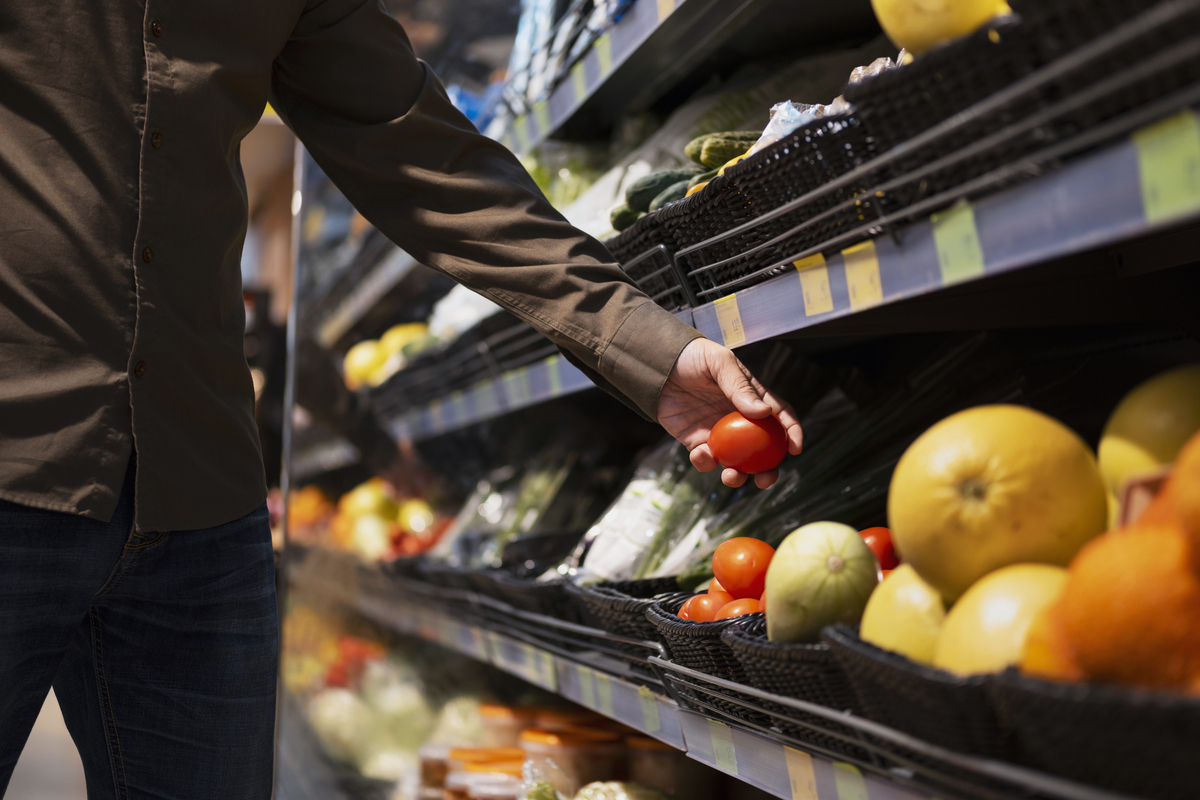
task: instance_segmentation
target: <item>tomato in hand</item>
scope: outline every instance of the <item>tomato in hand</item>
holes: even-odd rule
[[[701,622],[712,621],[722,608],[732,602],[734,598],[726,592],[718,592],[699,595],[688,601],[688,612],[692,621]]]
[[[860,535],[874,554],[882,571],[896,568],[900,563],[895,551],[890,529],[886,527],[873,527],[861,531]]]
[[[729,540],[721,544],[714,553],[712,563],[714,575],[727,592],[735,598],[757,598],[762,595],[765,589],[765,579],[767,568],[775,552],[774,548],[760,540],[748,537],[737,537]]]
[[[743,598],[734,601],[721,608],[717,614],[716,619],[723,619],[758,612],[762,610],[760,602],[754,598]]]
[[[724,588],[715,577],[710,581],[709,586],[707,591],[710,593],[715,592],[723,592],[726,590]]]
[[[756,474],[769,471],[779,466],[788,452],[788,443],[786,431],[778,419],[772,415],[752,421],[736,411],[727,415],[716,423],[709,434],[708,445],[714,459],[723,467],[732,468],[748,474]]]

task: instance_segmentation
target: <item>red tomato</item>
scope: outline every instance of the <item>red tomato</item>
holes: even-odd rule
[[[732,602],[734,598],[726,592],[718,592],[699,595],[689,601],[689,613],[692,621],[703,622],[712,621],[717,613],[726,605]]]
[[[715,591],[720,592],[725,591],[724,587],[720,584],[716,578],[714,577],[709,584],[708,592],[711,593]]]
[[[690,605],[696,596],[688,599],[681,607],[677,613],[677,615],[680,619],[691,620],[690,611]]]
[[[745,473],[755,474],[777,468],[787,454],[788,443],[785,429],[778,419],[772,415],[762,419],[752,420],[735,411],[722,418],[713,427],[708,440],[709,448],[713,456],[721,466],[733,468]]]
[[[743,598],[734,601],[721,608],[714,619],[723,619],[758,612],[762,610],[760,602],[754,598]]]
[[[873,527],[861,531],[860,535],[874,554],[882,570],[890,570],[896,568],[900,563],[895,551],[890,529],[885,527]]]
[[[765,590],[764,591],[759,599],[761,610],[762,612],[766,613],[767,607],[767,599],[766,601],[767,594]]]
[[[760,540],[748,537],[738,537],[722,543],[714,552],[712,564],[714,574],[726,591],[735,598],[757,598],[763,594],[765,587],[765,577],[768,566],[775,552],[774,548]]]

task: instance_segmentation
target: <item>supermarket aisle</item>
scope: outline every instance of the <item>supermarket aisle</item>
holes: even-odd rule
[[[11,779],[3,800],[84,800],[86,793],[83,769],[73,742],[64,724],[54,693],[50,692]]]

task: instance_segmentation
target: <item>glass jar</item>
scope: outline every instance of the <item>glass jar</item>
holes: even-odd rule
[[[427,744],[418,749],[420,789],[434,789],[440,791],[444,789],[446,777],[449,771],[449,756],[451,748],[445,745]]]

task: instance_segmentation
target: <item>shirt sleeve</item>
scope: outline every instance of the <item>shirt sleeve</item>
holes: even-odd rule
[[[653,421],[663,385],[681,350],[700,333],[654,303],[630,281],[599,242],[570,225],[549,203],[517,159],[505,147],[481,134],[452,104],[428,65],[417,59],[401,26],[374,0],[312,0],[273,65],[271,103],[331,179],[365,218],[414,258],[497,302],[547,336],[598,385],[619,396]]]

